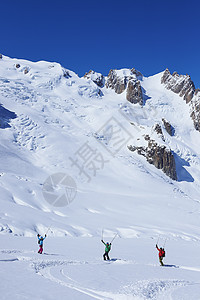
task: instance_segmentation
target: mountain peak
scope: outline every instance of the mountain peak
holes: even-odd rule
[[[161,83],[165,84],[166,88],[178,94],[182,97],[184,97],[184,99],[186,102],[187,103],[191,101],[195,92],[195,86],[189,75],[180,75],[176,72],[175,71],[172,75],[169,70],[170,69],[166,69],[163,74],[162,78],[161,79]]]

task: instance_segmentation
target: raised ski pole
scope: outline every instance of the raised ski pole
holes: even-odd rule
[[[157,246],[160,238],[160,236],[159,234],[157,241],[156,245],[157,243]]]
[[[166,244],[167,239],[166,237],[163,247],[164,249]]]
[[[104,229],[102,229],[102,239],[103,241],[103,237]]]
[[[51,224],[49,228],[48,226],[47,232],[45,234],[46,236],[47,234],[51,228],[52,224]]]
[[[117,237],[118,233],[116,233],[114,237],[110,243],[112,244],[112,243],[115,239]]]

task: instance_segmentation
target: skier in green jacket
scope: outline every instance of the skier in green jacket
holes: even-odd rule
[[[101,240],[104,245],[106,246],[104,255],[103,256],[104,260],[107,260],[105,259],[110,260],[109,255],[108,254],[111,249],[111,243],[106,242],[108,243],[106,243],[102,240]]]

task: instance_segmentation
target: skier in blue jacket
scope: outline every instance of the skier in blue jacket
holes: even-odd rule
[[[42,238],[42,236],[38,234],[37,236],[38,238],[38,243],[40,247],[38,251],[39,254],[42,254],[43,252],[43,242],[46,237],[46,233],[44,238],[43,236]]]

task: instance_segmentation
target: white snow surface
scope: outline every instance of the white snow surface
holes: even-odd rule
[[[93,81],[78,77],[74,72],[65,69],[57,63],[47,62],[32,62],[3,56],[0,62],[0,201],[1,206],[0,217],[0,268],[1,272],[0,289],[1,299],[45,299],[137,299],[141,300],[152,299],[183,299],[200,299],[200,283],[199,279],[200,265],[200,247],[199,228],[200,206],[200,132],[195,130],[190,114],[190,108],[181,97],[166,89],[160,82],[162,73],[140,80],[146,96],[144,108],[131,104],[125,98],[125,92],[119,95],[111,89],[97,87]],[[144,157],[128,150],[127,145],[146,145],[143,135],[150,134],[157,142],[170,148],[175,154],[177,167],[178,181],[173,181],[160,170],[149,164]],[[42,189],[46,180],[51,174],[65,173],[73,178],[77,185],[77,193],[73,202],[63,207],[57,207],[48,203],[43,196]],[[111,241],[117,232],[118,235],[112,244],[111,262],[103,262],[102,257],[104,246],[101,242],[102,234],[105,241]],[[155,244],[164,245],[166,240],[166,249],[165,268],[159,266]],[[37,232],[43,235],[48,232],[43,255],[37,253]],[[170,122],[176,131],[173,137],[169,136],[162,123],[162,117]],[[112,140],[112,133],[109,137],[110,123],[119,131],[120,140]],[[160,124],[163,130],[165,142],[152,129],[156,123]],[[94,152],[89,153],[90,165],[85,157],[79,155],[86,145]],[[119,76],[130,73],[127,69],[117,71]],[[80,169],[71,162],[79,158]]]

